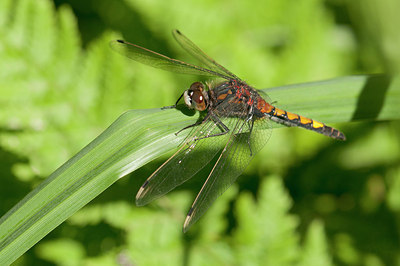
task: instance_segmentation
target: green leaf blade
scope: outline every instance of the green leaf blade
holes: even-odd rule
[[[148,109],[128,111],[120,117],[98,137],[62,166],[11,210],[0,219],[0,264],[7,264],[12,262],[52,230],[85,205],[120,178],[154,159],[179,146],[187,133],[180,134],[175,137],[175,132],[187,125],[194,123],[199,116],[189,116],[177,110]],[[359,97],[362,93],[366,83],[371,76],[359,76],[342,78],[321,82],[316,82],[287,86],[266,90],[271,98],[278,101],[277,105],[288,110],[317,119],[323,122],[346,122],[354,120],[354,114],[358,107]],[[362,119],[380,120],[399,119],[400,113],[395,111],[398,107],[399,83],[397,78],[388,87],[381,107],[377,113],[365,113]],[[383,76],[374,76],[378,83],[388,79]],[[378,87],[376,93],[380,93]]]
[[[173,133],[182,128],[182,124],[170,120],[172,110],[160,112],[156,109],[129,111],[124,114],[97,138],[57,170],[39,186],[29,194],[18,204],[0,219],[0,264],[12,262],[48,233],[120,178],[175,147],[182,141],[183,135],[176,137]],[[144,121],[151,121],[152,127],[148,127],[149,123]],[[188,122],[187,118],[182,121]]]

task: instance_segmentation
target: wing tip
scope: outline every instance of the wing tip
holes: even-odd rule
[[[188,230],[190,226],[190,218],[187,216],[184,223],[182,231],[184,232],[182,233],[186,233]]]
[[[186,233],[192,224],[192,220],[194,208],[192,207],[191,207],[187,214],[186,218],[184,222],[183,229],[183,233]]]
[[[143,190],[144,192],[144,188],[142,185],[139,190],[137,194],[136,195],[135,200],[135,204],[138,206],[142,206],[146,204],[143,199],[144,197]]]

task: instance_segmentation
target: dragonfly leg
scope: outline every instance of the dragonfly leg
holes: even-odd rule
[[[180,97],[178,99],[174,105],[170,106],[166,106],[161,108],[163,110],[167,109],[171,109],[176,108],[177,105],[181,98],[183,97],[184,93],[182,93]]]
[[[214,115],[210,112],[209,111],[209,115],[216,125],[220,126],[222,128],[222,132],[213,134],[211,135],[207,135],[203,137],[197,139],[197,140],[206,138],[219,136],[224,135],[230,132],[230,129],[218,118],[219,117]],[[207,117],[203,120],[204,121]]]
[[[203,123],[209,119],[212,119],[216,125],[218,125],[221,129],[222,127],[222,132],[210,135],[207,135],[203,137],[198,138],[195,140],[198,140],[206,138],[219,136],[227,134],[229,132],[230,132],[229,128],[216,116],[211,112],[207,112],[209,113],[204,117],[204,119],[193,124],[186,126],[174,134],[177,135],[184,130],[188,129],[189,128],[197,126]]]
[[[176,136],[181,132],[184,130],[188,129],[189,128],[197,126],[203,123],[204,120],[200,121],[198,121],[195,123],[187,126],[181,129],[177,132],[175,134]]]
[[[184,130],[185,130],[189,128],[197,126],[203,123],[208,119],[209,119],[211,112],[210,112],[200,121],[198,121],[193,124],[187,126],[181,129],[177,132],[175,134],[176,136],[181,132]],[[179,99],[178,100],[179,102]]]

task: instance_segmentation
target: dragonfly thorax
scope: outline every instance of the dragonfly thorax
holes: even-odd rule
[[[195,109],[199,111],[204,111],[208,106],[209,98],[208,100],[208,95],[207,91],[204,90],[204,86],[202,83],[198,82],[194,82],[190,87],[189,89],[185,91],[183,97],[186,105],[190,108]]]

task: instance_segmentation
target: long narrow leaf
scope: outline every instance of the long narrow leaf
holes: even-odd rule
[[[185,136],[184,132],[176,137],[173,133],[197,120],[198,115],[189,116],[175,109],[166,110],[156,109],[129,111],[122,115],[107,129],[87,146],[53,173],[39,186],[29,194],[0,219],[0,265],[10,264],[51,231],[120,178],[156,158],[177,147],[182,141]],[[265,90],[273,100],[277,101],[276,105],[286,109],[327,123],[338,122],[345,122],[364,119],[379,120],[391,120],[400,119],[400,85],[399,78],[393,79],[386,76],[360,76],[340,78],[326,81],[287,86]]]

